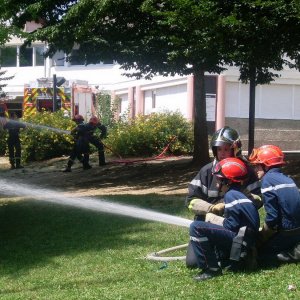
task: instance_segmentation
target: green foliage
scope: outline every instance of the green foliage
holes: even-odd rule
[[[97,114],[101,119],[101,123],[106,125],[107,127],[111,127],[114,125],[115,121],[115,116],[118,106],[119,99],[116,99],[114,103],[112,103],[110,94],[106,93],[101,93],[97,95],[97,100],[96,98],[97,103],[96,108],[97,106]]]
[[[73,139],[71,135],[65,134],[58,131],[60,130],[65,130],[69,131],[75,127],[75,123],[68,118],[64,118],[62,110],[54,113],[45,111],[26,118],[24,121],[28,123],[26,129],[22,131],[21,135],[22,147],[22,158],[26,161],[35,161],[57,157],[65,154],[69,154],[73,143]]]
[[[176,138],[171,144],[170,150],[175,154],[191,153],[193,143],[192,134],[192,125],[179,113],[173,113],[167,112],[165,113],[152,114],[149,116],[139,116],[133,120],[120,120],[110,131],[108,138],[106,142],[112,150],[122,156],[150,156],[159,154],[164,148],[174,137]]]
[[[6,151],[7,143],[6,144],[7,135],[7,131],[2,129],[0,125],[0,154],[1,156],[5,155]]]
[[[1,71],[1,63],[0,66],[0,98],[5,97],[6,95],[6,94],[3,90],[4,87],[8,85],[5,83],[2,82],[5,81],[13,79],[14,76],[4,76],[7,71],[8,70]],[[0,52],[1,54],[1,50]]]

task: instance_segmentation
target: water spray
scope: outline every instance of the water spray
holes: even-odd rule
[[[71,197],[66,195],[62,192],[55,191],[47,189],[43,189],[19,183],[11,183],[4,179],[0,179],[0,193],[9,196],[18,196],[29,197],[31,198],[61,205],[65,205],[89,210],[114,214],[122,215],[141,219],[160,222],[185,227],[189,227],[192,221],[187,219],[166,214],[141,208],[122,204],[109,202],[102,199],[95,199],[88,197]]]
[[[5,125],[8,121],[9,120],[9,122],[17,124],[22,124],[26,126],[26,127],[30,127],[38,129],[53,131],[54,132],[64,134],[71,134],[71,131],[61,129],[39,124],[35,124],[23,121],[18,120],[8,119],[3,117],[0,117],[0,124]]]

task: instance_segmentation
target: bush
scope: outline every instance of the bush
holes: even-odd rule
[[[7,131],[2,129],[1,127],[0,130],[0,155],[3,156],[5,155],[7,146],[7,141],[6,143],[7,137]]]
[[[111,148],[114,153],[117,153],[122,156],[150,156],[159,154],[170,141],[175,137],[170,146],[170,151],[174,154],[188,154],[192,152],[193,144],[192,125],[179,113],[164,112],[166,113],[162,113],[152,114],[149,116],[138,115],[134,120],[121,120],[114,125],[110,130],[108,138],[106,141],[107,145]]]
[[[184,154],[190,154],[193,147],[193,139],[191,123],[186,120],[180,113],[172,113],[166,112],[144,116],[139,115],[133,120],[126,120],[125,118],[115,123],[111,122],[110,125],[108,138],[105,140],[105,144],[112,150],[113,154],[118,154],[125,157],[134,156],[148,157],[159,154],[166,146],[171,141],[169,152],[177,155]],[[63,117],[63,111],[53,112],[46,112],[37,113],[22,120],[27,125],[26,129],[22,130],[20,136],[22,148],[22,160],[27,162],[30,161],[38,161],[70,154],[73,144],[73,137],[62,131],[71,131],[76,125],[71,119]],[[6,138],[7,132],[2,130],[0,133],[1,140],[0,145],[0,151],[4,156],[6,147]],[[91,151],[96,151],[95,147],[91,146]]]
[[[63,117],[63,111],[58,111],[53,113],[44,111],[46,112],[37,113],[23,120],[27,124],[27,128],[20,134],[22,146],[22,159],[25,161],[35,161],[59,157],[66,154],[69,155],[73,144],[73,140],[72,136],[68,134],[64,134],[61,130],[65,130],[70,131],[75,127],[75,123],[71,119]]]

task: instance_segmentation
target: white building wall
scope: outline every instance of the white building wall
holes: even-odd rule
[[[129,106],[128,95],[126,94],[122,95],[119,96],[121,100],[121,109],[120,114],[123,115],[127,114],[128,110],[129,110]]]
[[[146,90],[144,93],[144,114],[147,115],[151,114],[154,110],[152,107],[152,97],[153,97],[152,95],[153,91],[151,90]],[[155,93],[157,92],[155,91],[154,91]]]
[[[258,85],[256,88],[255,115],[256,118],[267,119],[279,119],[300,120],[300,79],[297,71],[293,77],[290,71],[288,72],[282,72],[281,78],[280,78],[269,84],[263,85]],[[226,100],[225,109],[225,117],[238,118],[249,118],[249,84],[243,84],[232,78],[228,77],[226,83],[226,89],[225,96]]]
[[[187,100],[186,102],[187,97],[186,95],[187,89],[186,85],[177,85],[179,86],[174,86],[157,89],[156,90],[156,106],[155,111],[158,112],[170,111],[173,112],[179,111],[184,115],[182,116],[187,117]]]

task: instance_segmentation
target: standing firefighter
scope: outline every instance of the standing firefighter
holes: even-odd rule
[[[17,116],[14,112],[10,114],[10,118],[7,123],[2,127],[7,130],[8,130],[8,137],[7,141],[9,154],[9,160],[11,165],[11,169],[19,169],[24,167],[21,164],[21,146],[19,134],[20,134],[20,129],[27,127],[22,123],[17,120]]]
[[[198,268],[202,269],[201,273],[197,275],[194,279],[200,281],[206,280],[222,274],[222,266],[224,262],[227,263],[227,260],[241,262],[253,251],[256,237],[259,227],[259,217],[257,209],[253,203],[242,191],[243,182],[247,179],[248,173],[246,164],[238,158],[226,158],[217,163],[212,170],[217,179],[217,183],[220,193],[224,194],[224,200],[225,206],[224,217],[218,216],[210,212],[206,214],[205,221],[194,221],[190,226],[190,240],[196,256]]]
[[[66,167],[63,172],[71,172],[71,168],[76,158],[83,164],[83,169],[86,170],[92,168],[89,164],[89,146],[88,139],[83,116],[79,115],[75,115],[73,119],[73,121],[78,125],[72,130],[71,134],[73,135],[74,139],[74,145],[72,150]]]
[[[88,142],[95,146],[98,149],[99,166],[103,166],[106,164],[105,159],[104,146],[101,140],[101,139],[105,138],[107,133],[107,129],[105,125],[101,124],[100,120],[95,116],[94,116],[90,118],[89,123],[85,125],[87,130],[87,132]],[[95,135],[96,128],[97,129],[99,129],[101,133],[100,134],[100,138]]]

